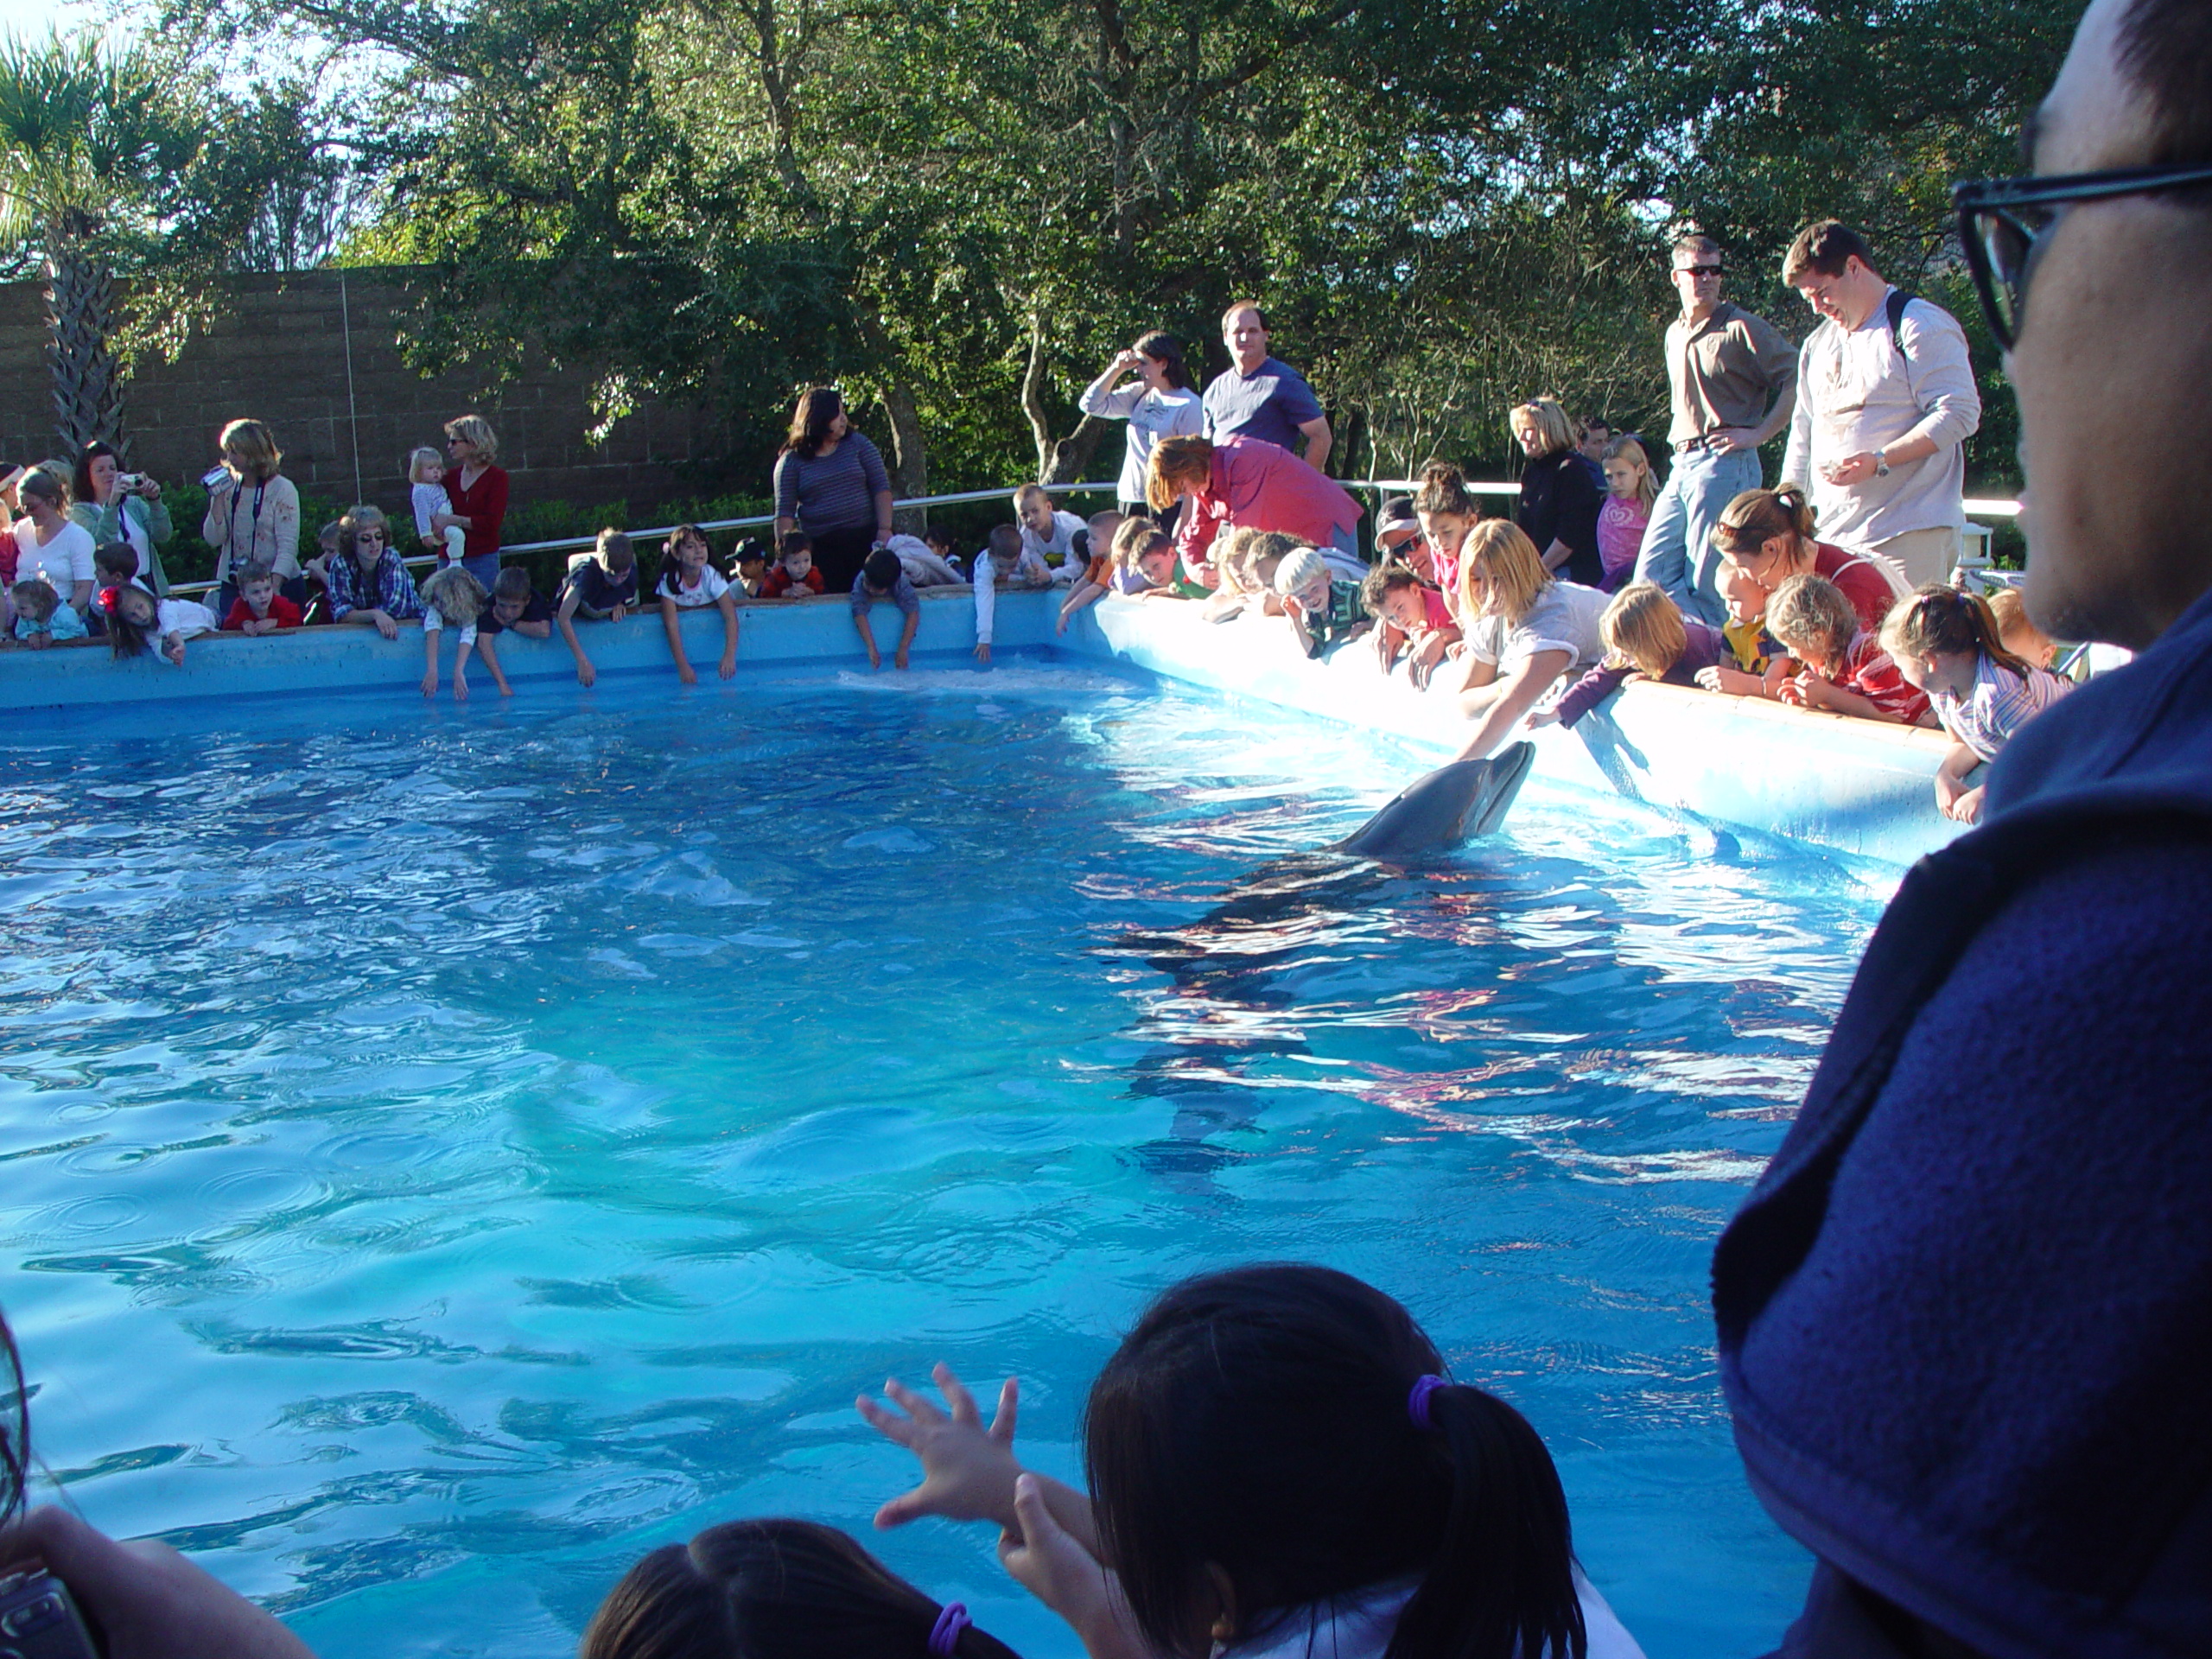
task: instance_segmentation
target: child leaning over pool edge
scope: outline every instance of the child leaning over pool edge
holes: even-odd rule
[[[852,622],[868,653],[871,671],[880,669],[881,655],[873,632],[869,613],[876,602],[894,603],[903,614],[902,632],[894,652],[894,667],[903,670],[908,667],[912,644],[918,627],[921,604],[912,586],[906,575],[896,555],[880,547],[870,552],[854,582],[849,598]]]
[[[734,594],[728,582],[710,562],[709,546],[704,532],[693,524],[677,525],[669,539],[655,591],[671,654],[683,684],[696,684],[696,676],[682,644],[681,612],[713,607],[721,613],[725,645],[718,666],[719,677],[726,681],[734,677],[739,628]]]
[[[1336,1659],[1641,1659],[1641,1651],[1573,1560],[1567,1501],[1548,1449],[1525,1418],[1495,1394],[1446,1380],[1440,1354],[1402,1306],[1377,1290],[1334,1269],[1273,1263],[1198,1276],[1170,1289],[1144,1312],[1092,1385],[1083,1416],[1088,1494],[1022,1468],[1012,1447],[1018,1391],[1008,1381],[989,1429],[949,1367],[935,1369],[950,1414],[893,1381],[886,1390],[899,1411],[867,1397],[856,1403],[870,1423],[921,1461],[923,1483],[878,1510],[879,1528],[930,1516],[998,1524],[1001,1565],[1071,1626],[1093,1659],[1150,1654],[1177,1659],[1291,1659],[1309,1654]]]
[[[575,661],[578,683],[588,688],[594,684],[597,672],[578,637],[572,620],[577,616],[620,623],[638,601],[639,576],[632,543],[626,533],[609,527],[599,532],[594,554],[571,569],[563,585],[556,621]]]
[[[14,613],[10,632],[15,641],[31,649],[45,649],[56,643],[87,639],[89,633],[84,620],[42,578],[17,582],[10,591]]]

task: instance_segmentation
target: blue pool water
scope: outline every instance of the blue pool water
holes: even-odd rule
[[[1711,1239],[1784,1128],[1887,885],[1877,873],[1530,785],[1506,835],[1421,874],[1270,864],[1340,835],[1430,757],[1361,733],[1029,661],[969,673],[530,689],[512,705],[309,698],[58,722],[19,739],[2,764],[0,1294],[27,1353],[38,1451],[90,1519],[115,1531],[161,1534],[287,1615],[326,1657],[560,1652],[629,1559],[719,1517],[792,1511],[859,1529],[909,1471],[852,1412],[855,1393],[945,1359],[980,1385],[1018,1373],[1031,1459],[1067,1475],[1083,1389],[1143,1300],[1193,1269],[1261,1257],[1316,1258],[1368,1276],[1414,1306],[1462,1377],[1490,1381],[1530,1414],[1562,1465],[1585,1562],[1655,1659],[1756,1653],[1777,1635],[1806,1568],[1744,1489],[1717,1393],[1703,1287]],[[1077,1649],[997,1572],[987,1530],[927,1523],[876,1541],[892,1563],[1036,1656]]]

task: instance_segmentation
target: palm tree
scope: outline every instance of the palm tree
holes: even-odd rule
[[[150,62],[138,51],[109,52],[96,32],[33,42],[0,40],[0,240],[38,252],[44,278],[57,433],[71,456],[96,437],[124,447],[122,421],[123,387],[115,346],[123,320],[115,283],[118,264],[149,247],[159,234],[155,202],[163,185],[180,176],[198,149],[198,137],[173,108]]]

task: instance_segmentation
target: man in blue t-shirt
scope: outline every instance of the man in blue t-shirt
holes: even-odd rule
[[[1304,460],[1324,474],[1332,440],[1332,429],[1310,385],[1296,370],[1268,354],[1268,327],[1257,302],[1239,300],[1224,315],[1223,339],[1232,357],[1232,365],[1209,385],[1203,397],[1208,438],[1217,441],[1234,434],[1257,438],[1299,454],[1300,435],[1306,440]]]

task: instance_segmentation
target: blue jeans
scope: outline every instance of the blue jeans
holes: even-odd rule
[[[1678,454],[1675,468],[1655,503],[1635,568],[1634,580],[1653,582],[1666,590],[1683,612],[1718,628],[1728,620],[1719,583],[1722,559],[1712,545],[1712,533],[1727,504],[1741,493],[1759,487],[1763,478],[1757,450],[1740,450],[1725,454],[1700,450]]]

